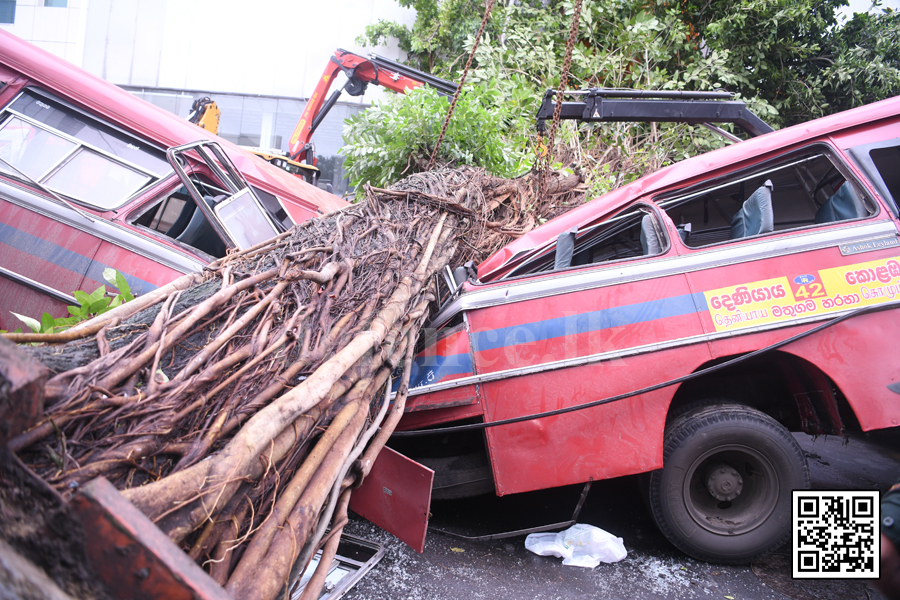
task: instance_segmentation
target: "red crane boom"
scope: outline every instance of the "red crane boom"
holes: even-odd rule
[[[362,96],[370,82],[394,91],[404,93],[408,89],[413,89],[426,85],[436,88],[440,94],[451,95],[456,91],[457,85],[389,59],[373,54],[363,57],[339,48],[331,58],[306,106],[290,139],[289,151],[291,160],[314,165],[316,161],[313,146],[310,141],[316,129],[344,91],[353,96]],[[349,79],[341,90],[337,90],[325,98],[339,70],[343,72]]]

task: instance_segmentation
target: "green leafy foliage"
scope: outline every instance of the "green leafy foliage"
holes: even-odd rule
[[[728,49],[724,67],[736,76],[728,90],[740,92],[743,96],[763,99],[778,112],[766,116],[777,126],[787,126],[892,96],[900,93],[900,50],[897,46],[900,29],[897,13],[890,10],[856,14],[845,23],[839,23],[837,9],[848,4],[846,0],[744,0],[739,4],[725,0],[700,1],[685,0],[680,9],[683,20],[688,23],[698,44],[714,52]],[[877,0],[872,7],[880,8]]]
[[[449,107],[449,98],[439,95],[433,88],[417,88],[404,96],[395,95],[346,120],[345,139],[347,144],[341,151],[345,158],[344,166],[349,170],[354,186],[367,182],[380,187],[411,173],[426,168]],[[479,88],[460,96],[440,149],[438,159],[441,163],[464,164],[482,166],[493,173],[504,176],[521,174],[530,168],[531,155],[521,146],[517,147],[505,142],[510,125],[504,121],[502,112],[494,110],[498,91]]]
[[[836,12],[847,0],[613,0],[584,0],[567,88],[603,87],[664,90],[729,90],[764,120],[778,128],[900,94],[900,16],[895,12],[859,14],[841,24]],[[522,149],[535,147],[534,116],[545,89],[558,87],[574,0],[524,0],[496,5],[466,83],[487,114],[472,112],[490,125],[502,123],[491,131],[501,136],[506,156],[528,156]],[[724,140],[708,131],[676,124],[566,124],[561,127],[553,153],[557,162],[578,162],[586,174],[592,195],[611,189],[665,165],[725,145]],[[350,169],[354,181],[392,181],[419,168],[423,152],[432,147],[446,112],[422,108],[420,99],[410,97],[381,104],[376,116],[355,118],[344,133],[357,158]],[[400,0],[401,4],[419,11],[413,28],[382,24],[371,27],[359,42],[380,43],[395,37],[413,65],[457,81],[484,9],[482,4],[459,0]],[[477,152],[460,136],[455,151],[442,158],[464,161]],[[417,105],[417,118],[403,105],[407,102]],[[528,161],[500,161],[508,171],[509,164],[526,165]],[[379,133],[366,138],[365,127],[374,127]],[[426,112],[431,123],[417,122]],[[466,117],[456,114],[450,125]],[[481,138],[471,140],[474,147],[482,144]],[[497,160],[475,164],[496,165]]]
[[[837,112],[900,94],[900,13],[889,9],[882,13],[858,13],[832,36],[832,53],[834,57],[823,69],[816,82],[827,101],[830,111]]]
[[[546,88],[558,86],[568,29],[574,9],[571,0],[562,0],[545,5],[524,3],[493,13],[492,24],[481,43],[439,156],[444,163],[481,165],[496,175],[517,175],[532,166],[537,138],[533,119]],[[703,58],[690,43],[688,26],[672,12],[658,14],[630,0],[614,0],[610,3],[585,2],[573,57],[569,87],[638,87],[676,89],[714,89],[733,82],[734,76],[724,68],[725,56],[717,52]],[[415,91],[405,97],[394,97],[347,121],[344,152],[352,182],[383,184],[424,168],[447,112],[448,102],[431,91]],[[576,159],[597,182],[590,187],[598,192],[633,179],[668,162],[723,143],[707,132],[687,133],[688,127],[615,124],[597,126],[564,122],[557,136],[556,160],[567,163]],[[473,46],[477,24],[470,28],[468,36],[445,50],[454,62],[439,65],[439,71],[455,71],[453,78],[458,80],[463,59]],[[595,169],[606,162],[615,167],[616,175],[611,178]],[[691,51],[696,60],[685,62],[682,57]],[[448,20],[456,17],[442,13]]]
[[[111,285],[117,289],[119,293],[115,296],[109,308],[113,308],[119,304],[131,301],[134,297],[130,290],[130,286],[122,273],[119,272],[114,269],[107,267],[103,273],[104,279]]]
[[[483,15],[484,3],[473,0],[397,0],[401,7],[416,9],[416,22],[411,28],[392,21],[379,20],[376,24],[367,26],[364,35],[357,37],[356,44],[378,46],[395,39],[400,49],[408,53],[411,66],[435,73],[448,73],[448,64],[457,60],[462,53],[466,38],[478,29]],[[497,27],[498,17],[504,10],[498,3],[493,10],[494,19],[489,25],[488,32]]]
[[[103,273],[103,278],[119,291],[113,298],[106,294],[106,286],[102,285],[89,294],[83,291],[76,291],[72,294],[80,304],[67,307],[69,317],[55,318],[47,312],[42,314],[40,321],[11,311],[11,313],[35,333],[56,333],[64,330],[80,322],[96,316],[134,299],[128,283],[124,276],[119,272],[111,268],[106,268]]]
[[[725,0],[713,0],[709,2],[685,2],[681,9],[681,15],[699,37],[699,42],[713,51],[728,50],[724,67],[736,75],[731,89],[749,97],[758,96],[774,106],[780,115],[777,121],[791,123],[819,115],[824,99],[817,88],[809,85],[810,79],[822,63],[829,32],[836,24],[835,10],[847,0],[744,0],[739,4]]]

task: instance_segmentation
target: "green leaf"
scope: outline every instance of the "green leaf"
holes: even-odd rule
[[[89,295],[90,302],[92,304],[103,298],[106,294],[105,286],[101,285]]]
[[[39,334],[41,330],[41,323],[35,319],[10,311],[14,316],[20,320],[34,332]]]
[[[89,312],[92,314],[101,314],[107,310],[111,299],[107,297],[96,301],[91,304]]]
[[[55,319],[55,328],[63,328],[63,329],[76,324],[79,323],[82,319],[78,317],[70,317],[66,318],[59,318]]]
[[[55,323],[53,316],[46,312],[43,312],[41,319],[41,323],[40,332],[48,332],[54,327]]]
[[[92,301],[91,297],[87,293],[83,291],[78,290],[73,292],[73,295],[76,299],[82,306],[82,307],[86,307],[90,305]]]
[[[103,277],[110,285],[115,286],[117,285],[117,279],[118,271],[110,267],[106,267],[103,272]]]
[[[117,271],[116,272],[116,286],[118,289],[120,294],[123,298],[123,302],[128,302],[133,300],[134,298],[129,285],[123,274]]]

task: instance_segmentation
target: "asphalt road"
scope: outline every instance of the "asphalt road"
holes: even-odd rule
[[[883,600],[883,596],[863,581],[791,580],[789,546],[749,566],[720,566],[697,561],[679,552],[657,531],[638,493],[634,477],[594,483],[578,522],[594,525],[623,538],[628,554],[623,561],[590,569],[562,565],[559,558],[537,556],[524,549],[524,537],[476,543],[429,532],[424,553],[420,555],[379,528],[359,518],[352,518],[346,532],[385,545],[385,558],[344,597],[355,600],[479,599],[508,600],[597,599],[762,599]],[[900,429],[885,433],[853,436],[845,446],[841,438],[796,436],[807,454],[814,489],[886,489],[900,477]],[[503,497],[486,496],[470,499],[432,503],[431,527],[471,536],[530,527],[570,519],[582,486],[570,487]]]

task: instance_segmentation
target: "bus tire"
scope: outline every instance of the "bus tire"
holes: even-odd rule
[[[663,452],[663,468],[650,474],[648,491],[651,513],[660,530],[671,543],[688,555],[704,561],[725,564],[742,564],[777,548],[790,537],[792,490],[809,488],[809,472],[804,453],[788,430],[768,415],[747,406],[724,402],[698,408],[676,417],[666,429]]]

